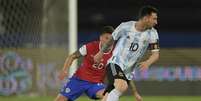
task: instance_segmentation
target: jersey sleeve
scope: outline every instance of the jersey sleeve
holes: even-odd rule
[[[121,23],[114,31],[112,34],[113,39],[116,40],[117,40],[121,37],[123,28],[123,23]]]
[[[83,57],[84,56],[85,56],[90,53],[94,51],[97,47],[97,42],[93,41],[95,42],[90,42],[82,46],[79,50],[79,51]]]
[[[159,41],[158,32],[154,29],[152,29],[150,38],[149,42],[149,46],[151,51],[159,51]]]
[[[83,45],[83,46],[79,48],[79,51],[82,56],[88,55],[87,54],[87,52],[86,45]]]

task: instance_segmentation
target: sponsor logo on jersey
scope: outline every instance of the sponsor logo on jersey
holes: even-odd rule
[[[124,76],[122,72],[120,72],[119,71],[118,76],[123,77]]]

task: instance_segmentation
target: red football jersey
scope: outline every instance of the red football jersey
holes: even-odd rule
[[[78,69],[74,75],[75,76],[82,80],[84,80],[95,83],[102,83],[105,77],[106,67],[107,61],[112,55],[112,51],[107,52],[109,53],[104,53],[103,58],[102,58],[100,63],[98,64],[94,63],[94,59],[93,57],[99,52],[100,46],[100,42],[98,41],[94,41],[92,42],[91,42],[85,45],[86,47],[86,55],[85,55],[81,65]]]

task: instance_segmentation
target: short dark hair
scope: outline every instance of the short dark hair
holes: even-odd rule
[[[101,31],[101,35],[102,35],[106,33],[111,33],[112,34],[114,30],[115,29],[111,26],[104,26]]]
[[[151,14],[152,13],[158,13],[158,9],[155,8],[155,7],[148,5],[146,6],[141,7],[140,11],[139,12],[139,16],[138,14],[139,19],[143,18],[143,17]]]

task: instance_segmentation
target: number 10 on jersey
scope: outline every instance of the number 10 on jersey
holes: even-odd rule
[[[139,48],[139,44],[137,43],[131,43],[129,50],[131,51],[135,51]]]

